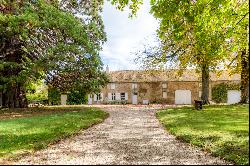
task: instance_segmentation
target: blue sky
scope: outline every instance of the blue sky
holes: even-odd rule
[[[110,4],[110,2],[105,2],[104,9],[102,14],[104,20],[105,30],[107,34],[107,42],[103,45],[103,49],[100,54],[100,55],[105,66],[108,65],[110,70],[128,70],[137,69],[140,67],[133,62],[135,57],[136,57],[134,53],[138,50],[142,49],[143,43],[147,43],[152,40],[158,26],[156,19],[149,13],[150,7],[149,0],[144,0],[144,4],[140,8],[137,14],[137,17],[133,18],[128,18],[129,12],[128,10],[122,11],[117,10],[115,7]]]

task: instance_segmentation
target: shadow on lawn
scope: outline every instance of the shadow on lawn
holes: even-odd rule
[[[57,141],[72,135],[82,129],[85,129],[104,120],[108,115],[107,113],[100,111],[96,111],[90,110],[88,111],[74,112],[68,113],[39,116],[30,117],[30,118],[7,119],[0,121],[0,158],[4,158],[4,156],[11,156],[17,152],[25,151],[33,149],[35,150],[40,149],[46,147],[50,143],[54,143]]]
[[[243,163],[248,165],[249,163],[249,145],[247,140],[245,140],[240,143],[236,141],[228,141],[224,142],[217,148],[213,152],[213,153],[215,156],[219,156],[223,155],[226,160],[231,161],[235,163],[239,163],[243,164]]]
[[[249,146],[248,142],[249,132],[248,128],[249,120],[249,114],[246,106],[242,106],[240,105],[237,110],[236,106],[205,106],[203,111],[198,111],[191,108],[181,108],[173,110],[168,111],[162,111],[157,113],[157,117],[158,117],[170,133],[174,134],[177,138],[186,142],[191,143],[198,146],[203,148],[204,150],[212,152],[215,156],[221,156],[226,159],[234,162],[238,164],[248,164]]]
[[[2,141],[0,147],[0,158],[5,158],[9,156],[12,156],[16,154],[21,154],[30,150],[37,150],[41,149],[46,148],[49,143],[50,142],[57,141],[61,139],[57,137],[57,139],[48,139],[51,138],[53,135],[53,133],[47,132],[42,132],[40,133],[29,134],[19,135],[14,134],[10,135],[6,135],[2,134],[1,133],[0,138]]]

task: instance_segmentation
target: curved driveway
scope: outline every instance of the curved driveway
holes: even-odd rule
[[[16,163],[15,164],[84,164],[122,164],[126,165],[133,164],[183,164],[227,164],[223,160],[211,156],[211,155],[199,150],[199,149],[179,141],[165,131],[155,116],[155,110],[150,110],[143,108],[133,108],[128,106],[124,107],[111,106],[103,108],[111,115],[102,123],[94,126],[86,130],[82,131],[76,136],[63,140],[58,143],[51,146],[44,150],[38,151],[31,155],[23,158]]]

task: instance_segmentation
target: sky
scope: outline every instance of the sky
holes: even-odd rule
[[[127,9],[124,11],[120,11],[115,8],[115,6],[111,5],[110,2],[105,1],[104,8],[102,15],[104,20],[105,30],[107,34],[107,42],[103,45],[103,49],[100,53],[101,58],[104,64],[104,69],[108,65],[110,71],[119,70],[130,70],[139,69],[139,65],[135,64],[134,60],[136,57],[135,52],[141,49],[142,45],[151,41],[153,41],[153,38],[156,33],[156,30],[158,26],[157,20],[149,13],[150,7],[149,0],[144,0],[144,4],[140,8],[138,12],[136,17],[132,18],[129,18],[129,10]]]

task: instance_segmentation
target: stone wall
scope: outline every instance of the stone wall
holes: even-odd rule
[[[128,93],[128,103],[131,103],[132,99],[132,83],[115,83],[115,89],[111,89],[111,84],[108,84],[106,87],[102,88],[101,93],[103,93],[104,100],[107,100],[108,96],[108,93]],[[104,101],[104,103],[106,102],[108,101]]]
[[[199,98],[199,82],[190,82],[192,81],[188,82],[180,81],[179,82],[175,81],[173,82],[168,82],[167,85],[167,96],[166,103],[169,104],[174,104],[175,102],[175,91],[178,90],[190,90],[191,92],[191,100],[193,104],[194,100],[200,99]]]
[[[138,103],[143,103],[143,100],[149,100],[150,103],[160,103],[162,99],[162,83],[158,82],[152,82],[150,83],[138,83]]]
[[[192,103],[194,99],[198,99],[199,90],[198,86],[198,82],[180,82],[174,81],[176,82],[147,82],[137,83],[137,87],[136,91],[138,94],[138,104],[142,104],[144,99],[145,100],[149,100],[150,103],[159,103],[174,104],[175,102],[175,90],[190,90],[192,94]],[[128,99],[127,103],[132,103],[132,83],[115,83],[115,86],[116,85],[114,90],[110,89],[110,84],[108,84],[104,89],[103,87],[102,91],[104,98],[108,98],[108,93],[128,93]],[[167,91],[167,98],[163,98],[163,91]],[[166,83],[167,87],[166,89],[163,88],[161,84]]]
[[[136,83],[138,88],[134,90],[137,92],[138,96],[137,95],[138,104],[142,104],[144,99],[145,100],[149,100],[149,104],[150,103],[175,104],[175,91],[178,90],[189,90],[191,91],[191,95],[192,105],[194,102],[194,100],[200,99],[199,92],[201,93],[201,82],[197,81],[170,81],[166,82],[140,82]],[[93,102],[93,104],[100,103],[108,103],[107,101],[108,97],[108,93],[126,93],[128,94],[128,98],[127,103],[130,104],[132,103],[132,86],[133,82],[116,82],[115,85],[115,89],[111,89],[111,84],[109,83],[106,87],[102,88],[101,92],[103,95],[103,101],[101,102]],[[236,83],[240,83],[240,81],[211,81],[210,84],[209,98],[211,99],[212,93],[212,87],[217,84],[224,82]],[[163,99],[163,91],[167,91],[167,97]],[[167,84],[166,88],[163,88],[163,84]]]

